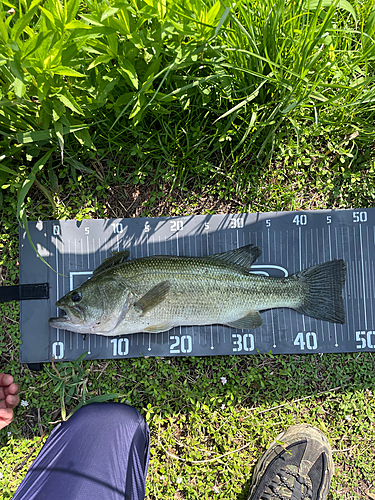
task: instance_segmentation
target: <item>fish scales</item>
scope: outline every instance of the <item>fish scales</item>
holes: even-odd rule
[[[132,288],[135,298],[139,298],[159,283],[168,280],[171,285],[170,292],[164,301],[144,316],[145,320],[152,317],[154,321],[172,321],[178,325],[188,324],[192,317],[204,324],[211,324],[215,322],[226,323],[244,316],[251,310],[256,311],[273,307],[294,307],[300,304],[301,289],[303,285],[294,279],[287,278],[282,280],[266,278],[255,275],[241,273],[238,269],[222,264],[198,258],[158,259],[152,257],[131,261],[114,271],[114,278],[117,274],[123,283]]]
[[[106,260],[94,271],[93,276],[80,287],[70,292],[55,304],[66,311],[66,316],[50,319],[50,326],[79,332],[107,335],[117,335],[141,332],[161,332],[180,325],[198,325],[223,324],[237,328],[257,328],[263,323],[259,311],[280,307],[288,307],[307,315],[328,321],[343,323],[345,319],[342,295],[345,279],[345,264],[343,260],[336,260],[317,265],[285,278],[275,278],[256,275],[249,273],[252,264],[261,253],[260,249],[251,244],[235,250],[207,257],[151,256],[125,262],[129,252],[122,252]]]

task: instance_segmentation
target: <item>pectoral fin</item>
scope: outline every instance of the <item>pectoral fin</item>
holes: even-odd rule
[[[247,315],[233,322],[227,323],[227,325],[233,328],[244,329],[254,329],[260,327],[263,323],[262,317],[261,317],[260,313],[256,311],[252,311]]]
[[[172,328],[173,325],[169,323],[165,322],[158,325],[152,325],[144,329],[145,332],[152,333],[158,333],[162,332],[167,331]]]
[[[155,307],[163,301],[166,297],[170,289],[171,285],[168,281],[163,281],[155,286],[150,290],[134,304],[134,308],[143,315]]]

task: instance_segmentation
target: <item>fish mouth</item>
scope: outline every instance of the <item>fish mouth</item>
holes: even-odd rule
[[[79,307],[70,308],[68,309],[65,305],[65,309],[57,303],[55,304],[62,309],[66,314],[62,316],[51,318],[49,320],[49,326],[56,328],[64,328],[69,325],[78,325],[84,323],[84,318],[83,313]]]
[[[71,324],[70,317],[66,315],[65,316],[50,318],[48,322],[51,327],[58,328],[63,328],[66,326],[66,322],[67,323]]]

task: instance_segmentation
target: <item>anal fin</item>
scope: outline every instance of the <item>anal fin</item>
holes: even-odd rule
[[[148,327],[145,328],[144,331],[150,333],[158,333],[162,332],[167,331],[173,327],[173,325],[169,323],[165,322],[157,325],[152,325]]]
[[[260,327],[263,323],[262,317],[258,311],[251,311],[250,313],[243,317],[239,319],[232,322],[227,323],[228,326],[233,328],[244,329],[254,329]]]

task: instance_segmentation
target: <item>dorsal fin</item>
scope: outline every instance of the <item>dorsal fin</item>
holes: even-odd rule
[[[249,244],[234,250],[228,251],[223,253],[211,255],[205,258],[210,259],[221,261],[229,265],[233,265],[241,267],[248,271],[256,260],[262,253],[259,247],[258,247],[253,244]]]
[[[104,271],[117,266],[121,264],[126,260],[129,255],[129,251],[124,251],[118,252],[114,252],[112,257],[110,257],[104,260],[101,265],[100,265],[94,270],[93,275],[93,276]]]

